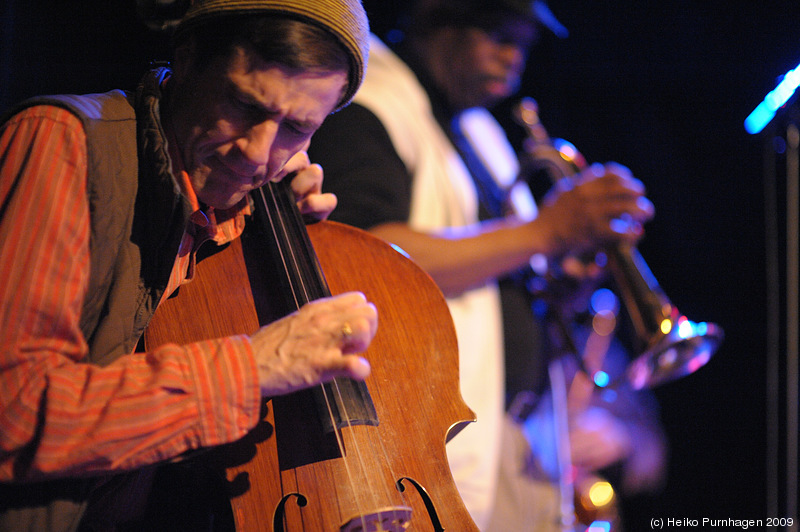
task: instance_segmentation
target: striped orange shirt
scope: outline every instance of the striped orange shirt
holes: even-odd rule
[[[191,449],[231,442],[243,436],[258,420],[261,399],[252,348],[245,335],[183,345],[165,345],[146,353],[132,353],[105,367],[82,363],[89,349],[78,325],[89,276],[89,207],[86,195],[87,156],[84,130],[78,118],[60,108],[37,105],[15,116],[0,129],[0,481],[28,480],[126,470],[163,461]],[[194,241],[193,231],[187,231],[171,280],[171,291],[192,273]],[[238,216],[213,228],[234,237],[240,232]]]

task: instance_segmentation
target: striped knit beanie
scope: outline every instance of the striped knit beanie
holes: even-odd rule
[[[348,89],[338,107],[340,108],[349,103],[361,84],[365,73],[369,48],[369,27],[367,17],[360,0],[195,0],[177,27],[176,34],[194,25],[217,17],[229,15],[268,14],[287,15],[321,27],[330,33],[342,44],[349,54],[351,63]]]

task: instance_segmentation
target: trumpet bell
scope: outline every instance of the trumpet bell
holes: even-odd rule
[[[632,361],[626,369],[627,380],[633,389],[638,390],[649,388],[689,375],[702,367],[709,361],[724,339],[724,330],[716,324],[703,322],[695,323],[682,316],[669,328],[669,331],[656,340],[653,346],[647,349]]]
[[[637,249],[633,246],[620,244],[606,249],[608,263],[635,331],[635,339],[638,343],[637,355],[626,370],[626,378],[631,387],[637,390],[654,387],[690,374],[704,366],[714,354],[724,339],[724,333],[721,327],[712,323],[692,321],[680,313],[664,292]]]

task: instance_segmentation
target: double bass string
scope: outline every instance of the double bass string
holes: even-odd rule
[[[300,272],[300,256],[309,262],[313,257],[313,248],[308,244],[302,247],[312,255],[302,253],[303,249],[296,249],[300,242],[304,225],[287,185],[292,176],[287,176],[284,184],[270,183],[257,191],[272,229],[282,264],[287,275],[296,308],[312,300],[312,291],[303,275],[291,276],[289,272]],[[329,418],[334,429],[337,445],[341,454],[350,487],[354,497],[359,498],[358,492],[355,488],[355,475],[345,452],[343,437],[338,428],[328,394],[324,392],[324,385],[321,385]],[[363,480],[371,486],[370,493],[375,494],[382,489],[388,501],[392,499],[386,486],[374,486],[369,477],[363,454],[358,438],[353,437],[354,452],[361,468]],[[337,379],[333,379],[330,384],[339,400],[346,425],[352,432],[353,426]],[[374,434],[370,431],[370,436],[368,441],[374,456],[383,456],[385,464],[391,466],[386,449],[379,436],[376,445]],[[281,213],[295,213],[298,228],[292,231]],[[361,510],[362,527],[366,530],[365,507],[363,501],[357,499],[356,504]],[[318,278],[320,289],[326,295],[331,295],[323,278]],[[269,190],[269,198],[265,196],[264,188]],[[405,501],[405,495],[400,493],[401,500]],[[276,190],[280,186],[284,187],[283,191]],[[392,478],[398,478],[392,470]],[[278,210],[279,205],[284,208]]]
[[[299,286],[292,282],[292,276],[287,273],[292,271],[298,271],[298,260],[296,251],[293,246],[285,220],[282,216],[272,216],[278,212],[277,206],[279,202],[276,196],[274,186],[267,186],[257,190],[264,205],[264,212],[268,216],[281,260],[291,287],[291,293],[294,299],[295,306],[298,310],[303,304],[309,302],[311,298],[309,291],[302,276],[298,276]],[[334,430],[338,447],[342,455],[345,468],[352,489],[354,485],[353,475],[344,452],[344,446],[338,431]],[[327,394],[323,393],[327,409],[332,425],[336,426],[333,412]],[[264,188],[269,188],[271,203],[267,201],[267,197],[264,194]],[[342,397],[338,385],[334,380],[334,384],[337,394]],[[270,204],[276,208],[270,209]],[[289,267],[291,262],[294,267]]]
[[[290,260],[293,266],[292,271],[299,271],[300,251],[296,249],[296,243],[299,239],[297,234],[301,229],[291,232],[284,218],[276,215],[277,223],[271,223],[274,231],[281,230],[281,235],[275,234],[276,241],[283,244],[279,249],[284,266],[288,270]],[[354,496],[357,496],[358,491],[354,489],[355,481],[350,462],[346,457],[344,444],[341,433],[336,429],[337,425],[329,399],[328,395],[323,391],[326,406],[331,423],[334,429],[336,439]],[[313,299],[311,290],[306,284],[306,279],[299,275],[297,279],[298,286],[292,284],[292,292],[297,308]],[[276,196],[276,185],[269,187],[270,198],[275,206],[282,204],[283,209],[276,212],[294,212],[294,202],[284,194],[280,197]],[[337,378],[330,383],[339,399],[345,422],[348,428],[352,429],[351,419],[347,411],[347,407],[343,399]],[[354,451],[360,463],[362,472],[367,471],[363,458],[363,453],[360,448],[358,440],[354,439]],[[321,289],[328,295],[324,281],[320,280]],[[363,510],[364,504],[359,500],[357,504]],[[367,475],[363,475],[365,480],[368,484],[370,480]],[[362,518],[362,524],[366,530],[366,525]],[[271,217],[271,213],[268,209],[267,214]],[[302,228],[302,221],[297,226]],[[371,493],[376,493],[373,486]]]

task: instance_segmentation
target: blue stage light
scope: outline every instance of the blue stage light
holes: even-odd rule
[[[776,113],[794,94],[800,83],[800,65],[786,73],[778,85],[766,95],[764,99],[750,114],[744,121],[744,126],[747,132],[751,134],[756,134],[763,130],[766,126],[774,117]]]

